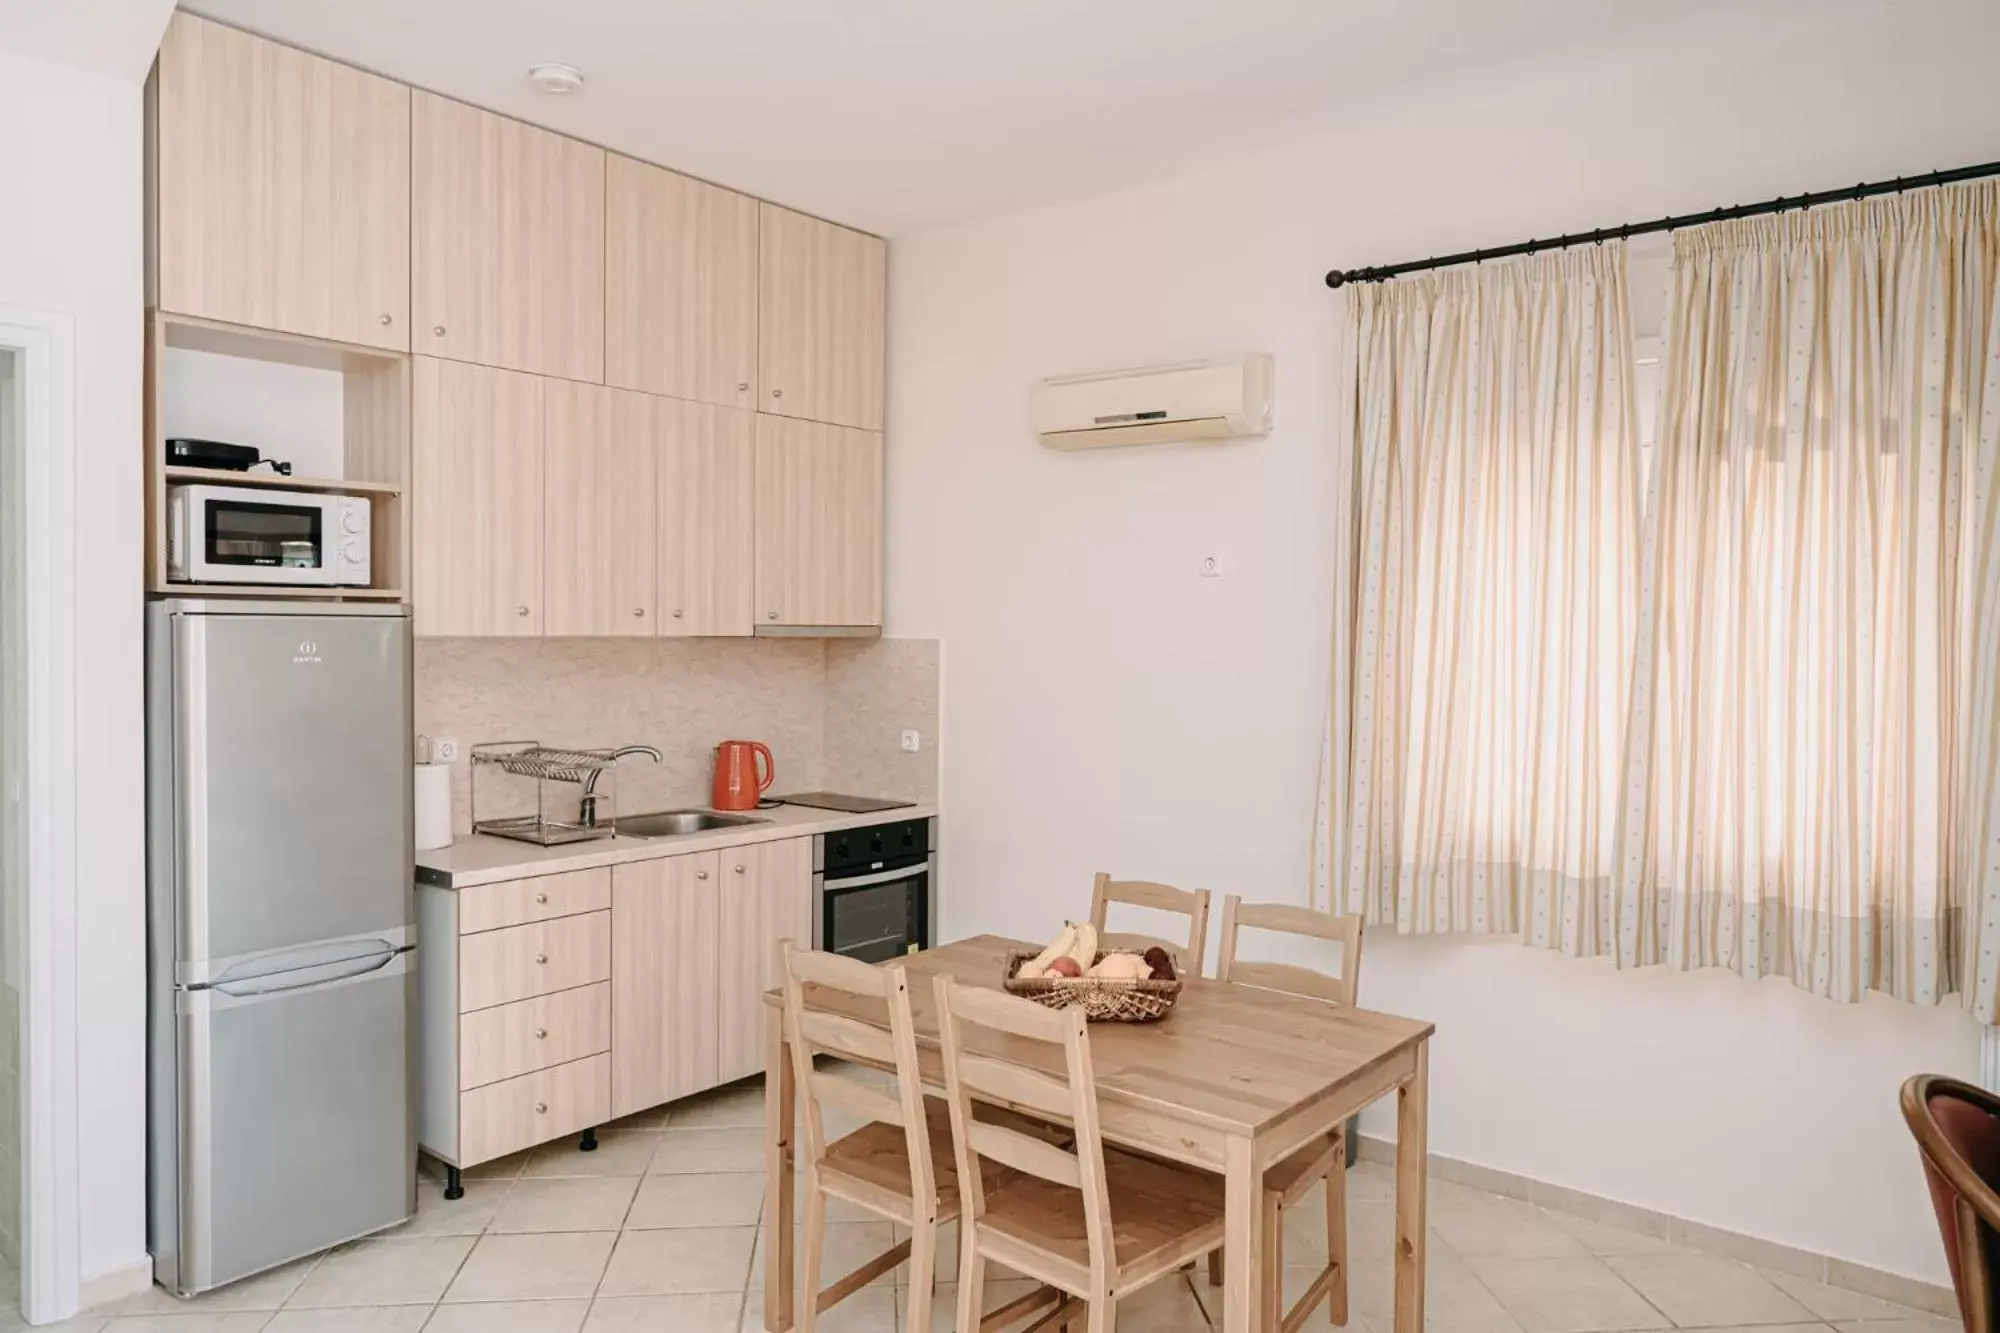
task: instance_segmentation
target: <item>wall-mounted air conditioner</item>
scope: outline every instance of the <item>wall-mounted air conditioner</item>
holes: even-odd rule
[[[1269,354],[1258,354],[1046,379],[1035,385],[1031,405],[1032,426],[1046,447],[1068,450],[1112,446],[1267,435],[1271,426],[1274,390],[1274,360]]]

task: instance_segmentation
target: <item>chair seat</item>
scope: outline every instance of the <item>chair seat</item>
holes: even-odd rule
[[[1290,1198],[1299,1189],[1309,1186],[1324,1176],[1333,1164],[1329,1159],[1337,1158],[1340,1169],[1345,1168],[1345,1144],[1343,1136],[1338,1132],[1313,1139],[1288,1157],[1268,1168],[1264,1180],[1264,1190]]]
[[[1107,1149],[1104,1158],[1111,1213],[1115,1262],[1121,1272],[1169,1267],[1223,1242],[1224,1188],[1220,1177]],[[982,1224],[995,1233],[1058,1256],[1088,1270],[1089,1254],[1081,1192],[1034,1176],[1015,1173],[987,1197]]]
[[[867,1190],[884,1192],[909,1202],[914,1192],[905,1130],[882,1122],[873,1122],[829,1144],[819,1168],[834,1190],[852,1196],[852,1192],[840,1191],[840,1178],[858,1182]],[[959,1197],[952,1132],[948,1108],[926,1098],[927,1123],[941,1220],[958,1215]],[[867,1205],[872,1201],[865,1196],[853,1200]]]

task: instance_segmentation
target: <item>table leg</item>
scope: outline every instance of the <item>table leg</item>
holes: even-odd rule
[[[795,1225],[794,1137],[796,1130],[796,1080],[789,1050],[786,1043],[782,1010],[766,1004],[767,1026],[765,1156],[767,1191],[765,1207],[765,1328],[771,1333],[787,1333],[794,1325]]]
[[[1262,1175],[1255,1167],[1252,1141],[1247,1138],[1230,1138],[1225,1145],[1225,1242],[1223,1296],[1223,1333],[1258,1333],[1262,1303],[1257,1286],[1263,1267],[1263,1246],[1270,1242],[1263,1236],[1260,1218]]]
[[[1398,1117],[1395,1192],[1397,1235],[1395,1265],[1395,1333],[1423,1333],[1425,1322],[1427,1144],[1428,1086],[1428,1041],[1416,1046],[1414,1074],[1398,1091]]]

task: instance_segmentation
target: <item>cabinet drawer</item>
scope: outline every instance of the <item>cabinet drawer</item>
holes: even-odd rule
[[[460,1104],[459,1165],[472,1166],[609,1120],[610,1082],[610,1056],[600,1054],[464,1092]]]
[[[611,895],[611,868],[598,868],[469,887],[458,891],[459,930],[462,935],[609,908]]]
[[[610,976],[610,912],[602,911],[485,932],[460,939],[459,1007],[461,1014],[605,980]]]
[[[460,1020],[460,1088],[467,1090],[606,1051],[610,1045],[610,985],[604,982],[465,1014]]]

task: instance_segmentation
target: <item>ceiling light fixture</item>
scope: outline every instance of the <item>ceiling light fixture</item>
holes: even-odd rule
[[[528,79],[533,87],[543,93],[557,96],[571,94],[580,90],[584,82],[584,77],[581,71],[570,65],[559,63],[542,63],[529,68]]]

